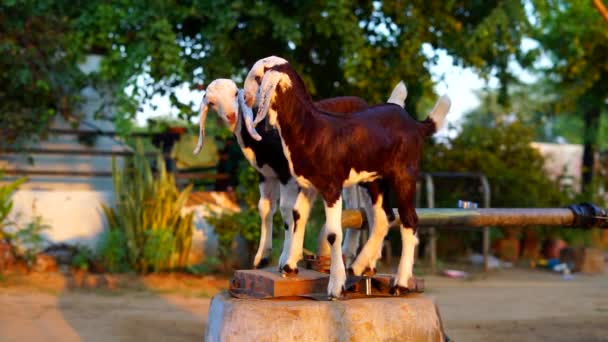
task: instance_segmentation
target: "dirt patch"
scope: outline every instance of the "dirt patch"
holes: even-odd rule
[[[148,341],[201,341],[208,319],[209,297],[228,286],[227,277],[194,277],[186,275],[154,275],[143,277],[122,275],[116,289],[98,288],[70,288],[70,279],[57,274],[31,274],[18,276],[0,277],[0,341]],[[447,334],[456,341],[608,341],[608,275],[596,276],[575,275],[574,280],[566,281],[559,276],[547,272],[524,270],[506,270],[477,276],[470,280],[461,280],[432,276],[425,276],[427,295],[436,298]]]
[[[608,299],[605,295],[608,285],[608,275],[588,276],[576,274],[573,280],[565,280],[559,275],[541,271],[512,269],[492,272],[486,275],[479,275],[472,280],[458,280],[439,277],[426,277],[428,291],[428,295],[434,297],[439,306],[448,336],[457,341],[533,341],[546,339],[553,341],[608,341]]]
[[[59,294],[67,292],[83,292],[115,294],[128,294],[132,292],[148,292],[152,294],[178,294],[189,297],[211,297],[217,293],[228,288],[229,276],[196,276],[175,273],[165,274],[155,274],[140,276],[133,274],[92,274],[84,272],[76,272],[64,274],[60,273],[44,273],[32,272],[28,274],[20,273],[5,275],[0,275],[0,287],[5,291],[21,293],[39,292],[51,294]]]

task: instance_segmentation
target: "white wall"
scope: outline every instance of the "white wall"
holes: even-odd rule
[[[582,158],[583,152],[583,146],[576,144],[559,144],[534,142],[530,145],[539,151],[541,155],[545,158],[544,168],[550,178],[554,180],[561,177],[561,181],[562,185],[570,187],[575,191],[579,192],[581,187]]]
[[[22,226],[32,221],[34,215],[40,215],[44,223],[52,227],[44,233],[50,242],[62,242],[73,244],[83,244],[95,249],[98,238],[105,226],[105,220],[99,203],[113,204],[113,195],[111,191],[75,190],[19,190],[13,195],[14,206],[11,216]]]
[[[106,225],[100,206],[101,203],[112,205],[114,199],[112,177],[88,177],[44,176],[26,175],[25,173],[20,176],[27,176],[28,180],[13,195],[14,206],[10,217],[23,225],[33,221],[34,216],[41,216],[44,223],[51,227],[45,232],[50,242],[82,243],[93,247]],[[20,154],[0,154],[0,169],[36,171],[46,170],[63,171],[100,171],[111,172],[112,156],[39,154],[27,156]],[[100,150],[107,151],[128,151],[131,149],[120,141],[108,136],[98,136],[91,147],[80,143],[75,135],[49,135],[45,140],[28,144],[28,148],[38,148],[51,150],[64,149],[88,151]],[[77,128],[81,130],[114,130],[114,124],[107,120],[97,120],[94,115],[101,105],[103,96],[90,86],[81,91],[83,102],[80,110],[83,114],[83,119]],[[89,73],[99,69],[100,56],[90,56],[81,67],[84,72]],[[72,129],[74,124],[57,115],[51,122],[51,128]],[[122,158],[118,156],[117,161],[122,165]],[[17,177],[7,177],[7,180],[13,180]]]

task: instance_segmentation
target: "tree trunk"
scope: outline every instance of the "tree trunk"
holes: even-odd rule
[[[607,23],[608,21],[608,9],[606,8],[601,0],[593,0],[594,5],[596,8],[600,13],[605,20]]]
[[[591,191],[591,185],[593,180],[593,176],[595,160],[595,154],[598,134],[599,130],[598,131],[600,120],[600,107],[597,105],[592,105],[585,111],[584,120],[584,142],[582,178],[582,188],[583,192]]]

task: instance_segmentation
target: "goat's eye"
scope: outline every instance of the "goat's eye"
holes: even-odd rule
[[[238,95],[238,89],[235,93],[235,97],[239,96]]]
[[[261,78],[259,75],[255,77],[255,81],[259,84],[257,85],[261,85]]]
[[[208,106],[213,106],[216,104],[213,102],[208,102]]]

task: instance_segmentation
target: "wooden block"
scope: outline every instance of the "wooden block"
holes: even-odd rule
[[[294,276],[284,277],[273,267],[269,268],[253,270],[237,270],[230,284],[230,291],[237,296],[259,298],[282,297],[299,296],[316,293],[322,293],[326,292],[329,279],[329,275],[306,269],[301,269],[298,274]]]
[[[237,298],[255,298],[304,297],[327,301],[327,287],[329,280],[329,275],[311,270],[303,269],[295,276],[284,277],[271,267],[266,269],[250,270],[237,270],[230,284],[230,293]],[[391,296],[390,291],[394,277],[389,274],[375,274],[370,283],[370,296]],[[346,282],[346,291],[343,296],[348,299],[365,297],[367,285],[364,277],[349,276]],[[424,279],[411,278],[407,285],[411,292],[424,292]]]

